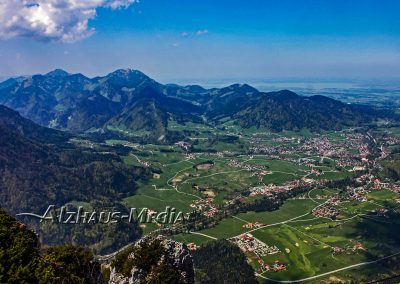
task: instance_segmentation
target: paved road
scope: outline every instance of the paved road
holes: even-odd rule
[[[204,236],[212,239],[217,240],[217,238],[201,233],[195,232],[190,232],[190,234],[194,234]]]

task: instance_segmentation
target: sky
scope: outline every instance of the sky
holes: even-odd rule
[[[71,73],[82,73],[90,77],[106,74],[120,68],[138,69],[161,82],[183,82],[204,83],[221,80],[244,82],[254,80],[301,79],[351,80],[400,79],[400,0],[248,0],[244,1],[230,0],[74,0],[0,0],[0,77],[44,73],[59,67]]]

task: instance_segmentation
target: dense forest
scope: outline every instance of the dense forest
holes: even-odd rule
[[[240,251],[239,247],[226,240],[219,240],[215,241],[212,241],[204,245],[198,250],[193,253],[196,277],[196,281],[203,284],[226,283],[257,283],[253,270],[247,262],[246,256]]]
[[[38,239],[35,233],[24,225],[8,214],[5,210],[0,208],[0,283],[19,284],[56,284],[60,283],[69,284],[104,284],[105,282],[101,273],[100,264],[94,261],[93,254],[87,249],[83,247],[70,245],[66,245],[54,247],[44,250],[40,247]]]
[[[66,142],[70,136],[62,132],[41,127],[23,118],[19,114],[4,107],[0,107],[0,176],[0,199],[3,207],[13,214],[24,212],[43,214],[49,205],[62,206],[70,202],[83,202],[90,203],[94,210],[106,207],[122,207],[119,202],[122,198],[134,194],[137,188],[136,180],[140,178],[146,178],[150,172],[138,167],[129,167],[124,164],[117,154],[110,152],[106,154],[100,154],[94,151],[82,150]],[[122,243],[135,240],[141,234],[137,224],[112,224],[103,228],[95,225],[85,227],[86,235],[82,226],[57,226],[53,224],[45,224],[39,227],[36,223],[28,223],[40,231],[41,241],[47,244],[60,244],[69,241],[78,244],[93,244],[96,252],[105,252],[117,247]],[[31,219],[23,220],[27,222],[36,221]],[[45,139],[52,142],[45,143]],[[118,226],[118,233],[114,233]]]

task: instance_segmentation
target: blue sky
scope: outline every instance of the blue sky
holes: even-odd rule
[[[297,78],[361,79],[400,78],[400,0],[303,0],[249,0],[245,1],[223,0],[180,1],[176,0],[142,0],[138,3],[126,0],[126,5],[113,7],[113,0],[103,0],[103,5],[93,5],[84,9],[98,12],[89,21],[85,31],[76,30],[78,20],[84,22],[81,8],[73,7],[64,13],[46,15],[50,20],[41,23],[41,30],[33,29],[29,18],[26,26],[16,26],[0,33],[0,76],[23,74],[42,73],[55,68],[62,68],[72,72],[80,72],[90,76],[103,75],[116,69],[128,67],[138,69],[163,82],[205,82],[223,80],[243,81],[256,79]],[[6,12],[24,15],[18,5],[8,5]],[[38,6],[45,8],[43,0],[37,0]],[[62,0],[47,0],[56,3]],[[29,8],[34,12],[37,7]],[[57,30],[57,25],[64,27]],[[51,26],[50,32],[46,25]]]

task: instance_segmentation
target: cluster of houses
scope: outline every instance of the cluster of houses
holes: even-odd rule
[[[371,189],[374,190],[388,189],[394,192],[400,193],[400,184],[395,183],[383,182],[377,177],[371,174],[367,173],[362,175],[355,179],[357,183],[362,184]]]
[[[307,185],[320,185],[324,183],[326,181],[321,179],[320,180],[316,180],[308,177],[306,176],[305,176],[301,178],[301,182],[303,182],[300,184]]]
[[[386,136],[382,138],[382,141],[388,145],[400,145],[400,137],[389,135],[391,136]]]
[[[204,152],[200,154],[203,156],[218,158],[221,158],[225,156],[226,155],[231,155],[234,153],[230,151],[220,151],[218,152]]]
[[[185,154],[186,161],[187,160],[195,160],[196,158],[196,154],[192,153],[189,153]]]
[[[179,141],[175,143],[175,145],[180,147],[186,151],[188,151],[190,149],[191,145],[190,143],[183,141]]]
[[[357,243],[353,246],[352,251],[355,252],[359,250],[365,250],[364,246],[362,245],[364,244],[359,243]]]
[[[338,209],[332,206],[326,205],[319,207],[314,210],[313,210],[312,214],[317,217],[321,217],[328,218],[334,220],[340,213]]]
[[[362,161],[366,161],[369,159],[367,159],[370,154],[370,152],[367,145],[363,144],[361,145],[360,145],[358,149],[359,149],[359,155]]]
[[[142,165],[143,167],[147,168],[151,166],[151,163],[148,161],[140,159],[139,158],[138,156],[131,154],[131,156],[135,157],[138,163]]]
[[[244,163],[234,159],[230,159],[232,160],[229,160],[228,166],[235,168],[237,168],[249,170],[264,171],[266,175],[267,174],[269,174],[272,172],[268,171],[269,167],[261,165],[254,164],[250,164]]]
[[[368,174],[364,174],[360,176],[355,179],[357,183],[361,184],[370,183],[374,178],[374,176],[370,174],[366,173]]]
[[[272,141],[283,143],[295,143],[299,144],[301,141],[301,139],[297,137],[283,137],[285,136],[281,137],[273,138]]]
[[[147,168],[151,166],[151,163],[147,161],[142,160],[138,160],[141,165],[146,168]]]
[[[366,202],[367,200],[366,196],[368,192],[364,187],[358,187],[356,188],[352,188],[352,190],[348,191],[347,201],[353,201]]]
[[[270,246],[259,240],[249,233],[245,233],[238,236],[231,238],[230,241],[231,241],[237,245],[244,253],[248,253],[249,252],[253,253],[259,258],[263,257],[263,256],[275,254],[280,252],[280,250],[275,246]]]
[[[388,189],[394,192],[399,193],[400,193],[400,184],[390,184],[388,187]]]
[[[365,248],[363,244],[358,242],[351,247],[352,246],[348,246],[344,248],[337,246],[333,247],[332,250],[333,254],[337,255],[338,254],[345,254],[343,253],[349,254],[357,252],[361,250],[365,250]]]
[[[260,265],[259,270],[258,268],[258,273],[262,273],[268,271],[273,271],[278,272],[282,271],[287,270],[287,266],[279,261],[280,260],[275,260],[273,264],[271,265],[267,264],[261,259],[259,259],[258,262]]]
[[[291,189],[289,186],[279,186],[272,184],[269,185],[253,187],[249,189],[250,193],[249,196],[259,196],[257,195],[271,196],[275,193],[283,192],[287,191]]]
[[[199,246],[198,247],[195,243],[191,242],[192,243],[188,243],[187,246],[188,250],[192,251],[196,251],[197,250]]]
[[[365,169],[365,165],[366,165],[365,161],[361,161],[357,156],[352,156],[346,155],[344,156],[338,157],[336,160],[336,166],[339,167],[352,167],[351,171],[363,170]]]
[[[311,170],[311,174],[313,174],[317,176],[320,176],[324,174],[324,172],[320,169],[312,168]]]
[[[314,163],[321,165],[325,157],[333,157],[336,161],[336,166],[343,167],[357,167],[356,169],[361,170],[364,166],[370,153],[368,147],[364,142],[364,136],[361,134],[343,133],[341,134],[345,139],[339,143],[332,143],[329,137],[323,135],[307,139],[300,139],[292,137],[282,137],[271,139],[275,142],[283,143],[279,145],[268,145],[260,138],[254,136],[250,142],[252,146],[250,149],[251,153],[268,155],[268,159],[278,159],[296,163],[300,165],[310,164],[311,163],[313,167],[317,166]],[[297,156],[299,152],[309,156],[320,156],[321,160],[317,162],[313,159],[301,157],[299,158],[293,158],[293,156]],[[317,176],[322,175],[321,171],[314,170],[314,172]],[[358,149],[359,153],[349,151],[349,149]]]
[[[313,210],[312,214],[317,217],[323,217],[332,219],[336,219],[340,212],[337,207],[341,202],[356,201],[360,202],[364,202],[368,201],[367,196],[368,192],[372,190],[380,190],[384,188],[388,189],[394,192],[400,193],[400,184],[385,183],[381,182],[379,178],[377,178],[370,174],[365,174],[355,179],[364,186],[354,187],[347,187],[346,193],[339,196],[337,195],[329,198],[327,202]],[[385,208],[378,208],[380,209],[370,211],[380,217],[388,217],[388,213],[389,211]],[[400,203],[400,198],[395,200],[396,203]]]
[[[332,198],[328,199],[326,203],[313,209],[312,214],[317,217],[322,217],[332,219],[336,219],[336,218],[340,213],[336,206],[338,205],[340,201],[338,197],[330,197]]]
[[[366,161],[368,162],[367,158],[370,153],[367,145],[363,143],[364,136],[360,134],[354,134],[344,133],[340,135],[346,138],[343,142],[339,143],[332,143],[327,136],[318,137],[307,140],[303,143],[301,145],[297,151],[301,151],[309,155],[318,155],[324,157],[333,157],[338,160],[336,160],[336,166],[343,167],[362,167]],[[351,153],[350,149],[358,149],[358,155],[355,153]]]
[[[247,223],[242,226],[243,228],[250,229],[259,228],[263,226],[263,224],[258,222],[254,222],[256,223]]]
[[[288,191],[289,191],[300,186],[306,185],[310,186],[311,185],[321,185],[326,181],[322,180],[317,180],[310,178],[306,177],[302,177],[300,180],[296,179],[297,180],[286,181],[283,185],[279,185],[271,184],[253,187],[249,188],[249,192],[250,192],[249,196],[257,196],[261,195],[266,196],[272,196],[277,193]]]
[[[277,155],[278,153],[282,153],[282,151],[279,151],[279,147],[267,145],[265,144],[256,143],[258,144],[254,144],[250,149],[251,152],[255,154],[262,154],[269,155],[270,159],[271,157],[271,155]],[[279,158],[279,156],[274,156],[277,158]]]
[[[191,204],[190,203],[190,207],[202,212],[203,215],[207,217],[212,217],[216,216],[219,212],[219,209],[215,206],[217,205],[213,204],[214,199],[210,197],[203,199],[199,199],[193,200]]]
[[[308,155],[317,154],[321,156],[331,156],[335,153],[342,152],[345,150],[343,145],[339,144],[332,144],[329,139],[328,137],[324,136],[320,137],[317,137],[309,139],[305,141],[299,147],[302,152],[308,154]]]
[[[273,173],[270,171],[256,171],[254,172],[249,176],[254,177],[258,177],[259,181],[262,182],[263,182],[264,175],[265,176]]]

